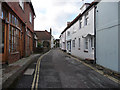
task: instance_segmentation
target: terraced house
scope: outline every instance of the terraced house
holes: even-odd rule
[[[61,49],[63,49],[62,47],[64,46],[64,48],[67,52],[68,53],[69,53],[80,58],[85,60],[89,60],[93,61],[95,60],[94,55],[94,44],[95,28],[95,6],[97,3],[98,2],[93,2],[90,4],[91,3],[86,3],[80,8],[81,12],[72,22],[68,23],[67,27],[64,30],[61,34],[61,40],[59,41],[63,41],[59,43],[61,43]]]
[[[23,2],[20,0],[18,1],[20,2],[1,2],[0,4],[2,13],[0,18],[2,22],[1,21],[2,25],[2,42],[0,43],[0,47],[2,50],[0,49],[0,57],[2,57],[2,63],[11,63],[23,57],[28,56],[33,52],[33,44],[34,26],[34,22],[35,14],[33,6],[31,2]]]

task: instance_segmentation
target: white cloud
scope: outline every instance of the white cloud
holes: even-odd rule
[[[48,30],[48,32],[51,27],[52,29],[52,33],[55,38],[59,38],[60,33],[63,31],[67,24],[67,21],[72,21],[80,12],[80,8],[83,3],[81,1],[83,0],[32,0],[33,6],[35,10],[36,15],[35,24],[35,30]],[[92,0],[88,0],[90,1]]]

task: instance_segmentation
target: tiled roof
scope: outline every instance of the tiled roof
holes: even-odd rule
[[[49,33],[46,29],[45,31],[35,31],[36,35],[38,36],[38,40],[51,40],[51,36],[50,31]]]

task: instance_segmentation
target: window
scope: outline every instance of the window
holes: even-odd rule
[[[19,4],[24,11],[24,2],[21,0],[19,0]]]
[[[81,40],[79,37],[79,49],[80,47],[81,42],[80,44]]]
[[[26,32],[27,36],[27,51],[30,51],[31,49],[31,33],[28,28]]]
[[[32,22],[32,15],[30,11],[29,16],[29,20],[31,24]]]
[[[7,20],[8,22],[8,12],[4,9],[3,8],[2,14],[2,18],[3,20]]]
[[[91,46],[93,49],[94,45],[94,37],[91,37]]]
[[[81,30],[82,24],[82,22],[79,23],[79,27]]]
[[[85,26],[88,25],[88,13],[86,13],[85,16]]]
[[[20,29],[17,28],[17,26],[14,26],[14,25],[17,25],[18,22],[18,19],[14,15],[11,14],[9,14],[10,15],[10,29],[9,29],[9,40],[10,42],[9,42],[9,52],[16,52],[19,51],[19,46],[20,46],[20,34],[21,32],[20,32]],[[13,25],[13,24],[15,24]]]
[[[73,47],[75,47],[75,40],[73,40]]]
[[[82,18],[80,18],[79,21],[79,26],[80,30],[82,26],[82,20],[81,22]]]
[[[88,38],[85,38],[85,49],[88,49]]]
[[[68,31],[67,34],[67,36],[70,36],[70,31]]]
[[[3,10],[2,12],[2,20],[3,18]]]
[[[15,19],[13,14],[12,17],[12,24],[15,24]]]

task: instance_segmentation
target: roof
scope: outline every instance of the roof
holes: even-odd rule
[[[29,2],[29,3],[34,15],[36,16],[35,13],[32,3],[33,2]]]
[[[79,20],[79,18],[83,16],[83,14],[87,12],[92,6],[97,4],[98,2],[95,1],[97,0],[93,1],[87,9],[81,14],[80,14],[68,25],[61,34],[62,34],[68,29],[75,23]]]
[[[79,9],[83,8],[84,5],[90,5],[90,3],[87,3],[83,4],[83,6]]]
[[[45,31],[35,31],[36,35],[38,36],[38,40],[51,40],[51,36],[50,31],[49,33],[46,29]]]

